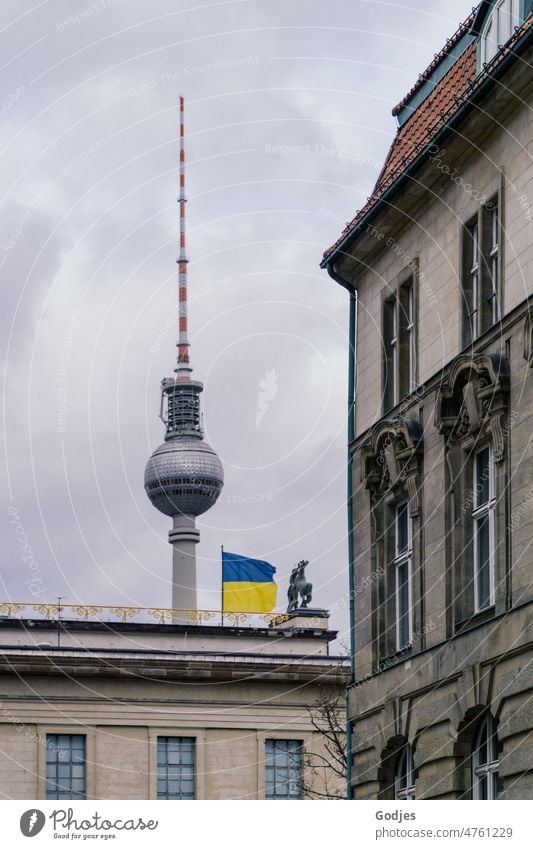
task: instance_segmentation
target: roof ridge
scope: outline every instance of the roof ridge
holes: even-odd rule
[[[393,107],[391,115],[396,116],[407,103],[428,79],[433,71],[451,51],[453,48],[468,31],[474,22],[479,7],[479,3],[478,6],[474,7],[469,15],[459,26],[453,35],[448,38],[441,50],[436,53],[432,61],[423,72],[419,74],[417,80],[406,95]]]

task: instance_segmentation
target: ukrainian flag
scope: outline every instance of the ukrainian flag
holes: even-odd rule
[[[222,551],[223,612],[270,612],[276,606],[277,586],[273,579],[276,569],[267,562],[224,551]]]

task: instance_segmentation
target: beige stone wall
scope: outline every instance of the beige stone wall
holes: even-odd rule
[[[476,718],[489,708],[495,718],[501,746],[500,767],[504,799],[533,798],[532,696],[533,596],[533,369],[524,355],[528,317],[527,298],[533,295],[533,210],[525,205],[533,198],[532,115],[523,107],[493,124],[491,133],[478,134],[475,145],[468,142],[475,115],[463,136],[455,135],[449,151],[440,151],[441,161],[459,169],[462,179],[487,201],[500,189],[503,199],[502,291],[504,320],[475,342],[475,354],[506,356],[510,377],[503,420],[504,453],[496,469],[496,599],[494,609],[460,618],[462,583],[472,582],[469,567],[468,509],[451,492],[449,471],[469,462],[466,444],[459,446],[435,425],[439,388],[461,352],[460,255],[462,225],[478,212],[480,202],[427,164],[417,177],[428,187],[424,203],[409,185],[397,200],[398,210],[382,209],[353,249],[353,257],[367,257],[367,269],[345,258],[344,275],[350,270],[359,292],[357,436],[353,456],[355,578],[356,682],[350,691],[350,713],[353,724],[353,784],[356,798],[393,798],[393,763],[400,744],[408,740],[414,748],[417,798],[468,798],[471,785],[471,755]],[[418,265],[418,391],[388,414],[414,418],[423,433],[422,458],[416,486],[421,511],[414,521],[414,642],[402,655],[383,656],[384,609],[393,591],[384,578],[383,547],[374,544],[371,496],[362,479],[362,447],[371,427],[382,419],[381,326],[383,296],[389,284],[394,285],[412,258]],[[454,477],[455,492],[468,496],[466,473]]]
[[[161,626],[158,632],[153,627],[151,631],[135,630],[135,623],[128,623],[128,631],[123,630],[120,622],[110,622],[107,629],[82,629],[83,623],[78,620],[74,621],[70,630],[64,630],[61,635],[61,646],[66,647],[138,651],[149,650],[191,652],[210,652],[278,654],[301,656],[320,655],[325,657],[328,653],[328,635],[321,619],[311,626],[315,635],[306,638],[299,635],[292,621],[284,628],[263,628],[245,627],[231,635],[231,628],[218,628],[215,635],[197,626],[192,626],[187,630],[173,631],[171,626]],[[42,630],[37,627],[22,629],[14,624],[3,623],[0,638],[2,644],[16,646],[41,645],[53,647],[57,645],[57,636],[54,630]],[[21,615],[29,618],[35,614],[29,603]]]
[[[0,798],[19,799],[45,798],[45,741],[47,733],[82,733],[87,735],[87,798],[112,799],[139,799],[156,798],[156,743],[158,735],[191,736],[196,738],[197,774],[197,799],[264,799],[264,748],[266,737],[300,739],[311,747],[322,748],[321,738],[312,728],[306,705],[313,705],[325,691],[340,693],[344,683],[323,684],[286,679],[254,681],[251,674],[247,680],[233,681],[204,681],[196,674],[188,681],[160,681],[145,668],[142,676],[126,679],[112,674],[83,676],[72,668],[70,676],[49,675],[0,676]]]
[[[350,696],[353,725],[354,781],[356,798],[393,798],[390,776],[382,768],[384,754],[396,739],[408,739],[413,744],[417,771],[416,799],[439,798],[443,799],[468,798],[472,733],[468,734],[467,722],[487,705],[498,722],[498,736],[501,743],[500,775],[504,783],[503,799],[533,798],[533,743],[530,730],[533,724],[533,647],[533,622],[530,605],[507,615],[504,627],[496,628],[492,622],[436,649],[419,654],[406,663],[399,662],[379,675],[351,689]]]
[[[418,326],[418,381],[422,385],[461,351],[461,322],[459,277],[461,225],[477,212],[479,200],[460,188],[445,175],[441,174],[438,182],[427,194],[424,206],[412,214],[413,220],[401,234],[388,234],[381,240],[374,234],[376,245],[384,248],[365,271],[359,267],[355,278],[360,298],[359,315],[357,429],[360,434],[381,418],[381,328],[382,292],[405,268],[410,258],[418,258],[420,273]],[[533,203],[533,160],[532,156],[533,116],[526,108],[514,114],[504,126],[496,128],[484,141],[482,150],[473,146],[471,155],[460,167],[460,175],[479,195],[489,199],[500,187],[503,169],[505,176],[504,203],[504,226],[506,239],[503,251],[504,310],[507,314],[533,292],[533,224],[527,219],[523,197]],[[444,146],[440,154],[442,163],[454,168],[457,164],[455,157]],[[380,233],[379,216],[372,224]],[[429,176],[432,170],[436,165],[428,165]]]

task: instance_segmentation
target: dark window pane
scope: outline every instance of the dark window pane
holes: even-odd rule
[[[477,559],[477,577],[478,609],[483,609],[490,606],[490,529],[489,516],[486,515],[476,521]]]
[[[478,740],[477,761],[479,766],[486,765],[489,761],[488,738],[488,726],[487,721],[484,721],[481,728]]]
[[[194,738],[166,737],[157,737],[157,799],[165,799],[182,800],[195,798],[194,779],[194,764],[195,742]]]
[[[300,798],[301,792],[301,741],[285,740],[265,740],[265,795],[267,799],[281,799]]]
[[[406,560],[404,563],[397,567],[398,595],[397,607],[399,648],[403,647],[409,643],[410,639],[410,634],[409,621],[410,617],[409,600],[409,565]]]
[[[408,525],[409,521],[408,510],[408,504],[406,502],[397,508],[396,523],[396,535],[397,533],[396,546],[398,555],[408,551],[409,544]]]
[[[394,406],[396,402],[396,370],[397,366],[396,361],[397,351],[396,328],[396,298],[385,302],[383,316],[383,341],[384,353],[383,364],[384,412],[386,412]]]
[[[85,798],[85,735],[47,735],[46,748],[46,776],[47,780],[46,789],[46,798],[51,799],[62,799]]]
[[[488,775],[484,774],[478,777],[478,792],[477,794],[479,799],[486,800],[488,799],[488,789],[487,776]]]
[[[476,455],[476,479],[475,483],[476,499],[476,506],[480,506],[489,502],[490,498],[490,449],[487,447]]]

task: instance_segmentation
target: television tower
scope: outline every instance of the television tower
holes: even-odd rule
[[[194,613],[197,609],[196,548],[200,535],[195,519],[214,505],[222,490],[224,478],[222,464],[217,454],[204,439],[200,401],[203,383],[192,379],[189,355],[187,297],[187,267],[185,229],[185,203],[184,97],[180,97],[180,191],[179,196],[180,240],[178,264],[179,299],[179,329],[177,366],[174,377],[162,379],[160,416],[166,428],[164,441],[152,454],[145,468],[144,486],[149,499],[158,510],[173,519],[173,527],[169,534],[169,541],[173,547],[172,608],[178,609],[173,621],[195,621]]]

